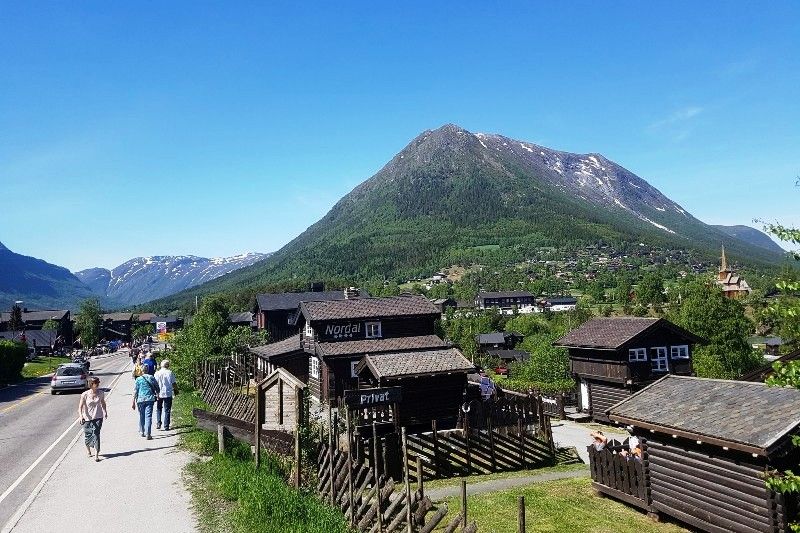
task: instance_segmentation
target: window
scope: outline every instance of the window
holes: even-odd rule
[[[359,362],[358,360],[351,362],[351,377],[353,378],[357,378],[358,376],[357,371],[356,373],[356,368]]]
[[[651,349],[651,362],[652,370],[656,372],[664,372],[668,371],[667,351],[666,347],[655,347]]]
[[[310,373],[311,377],[318,378],[319,378],[320,370],[319,365],[319,361],[316,357],[312,357],[311,360]]]
[[[304,331],[303,332],[305,337],[313,337],[314,333],[314,332],[313,328],[309,322],[306,322],[304,327]]]
[[[629,361],[633,362],[636,361],[647,361],[647,353],[646,348],[635,348],[633,349],[629,349]]]
[[[689,352],[688,345],[680,345],[678,346],[671,346],[671,359],[689,359]]]
[[[381,322],[367,322],[365,326],[366,338],[381,338]]]

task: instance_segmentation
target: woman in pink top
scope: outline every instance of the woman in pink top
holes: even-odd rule
[[[91,459],[92,455],[92,448],[96,450],[95,461],[99,461],[100,443],[100,435],[103,419],[108,417],[107,409],[103,390],[99,389],[99,377],[92,377],[89,379],[90,389],[81,394],[79,405],[79,415],[81,423],[84,427],[85,443],[88,455]]]

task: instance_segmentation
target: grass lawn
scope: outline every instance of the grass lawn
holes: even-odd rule
[[[504,533],[517,531],[518,496],[525,496],[526,506],[526,528],[527,532],[568,533],[604,533],[608,532],[621,533],[675,533],[689,531],[675,524],[651,521],[643,512],[616,501],[596,496],[591,488],[591,480],[587,478],[573,478],[533,484],[514,489],[468,497],[468,520],[477,522],[479,533]],[[460,497],[447,499],[450,517],[461,511]]]
[[[561,472],[588,469],[588,465],[582,464],[571,464],[569,465],[560,465],[530,470],[524,470],[509,472],[500,472],[487,474],[473,475],[466,477],[468,487],[473,484],[489,480],[515,478],[530,476],[553,472]],[[454,478],[441,479],[426,481],[424,485],[425,490],[453,486],[460,486],[461,477],[452,477]]]
[[[38,377],[51,373],[61,364],[71,362],[68,357],[38,356],[32,361],[26,362],[21,372],[22,379],[26,379]]]
[[[186,483],[192,495],[193,506],[202,532],[218,532],[331,533],[348,532],[347,524],[341,512],[325,505],[311,491],[297,491],[286,483],[290,467],[286,461],[268,453],[264,454],[261,468],[255,469],[249,445],[233,440],[226,442],[226,455],[217,454],[216,434],[197,429],[191,408],[205,406],[197,393],[182,388],[173,405],[176,426],[182,429],[180,446],[201,455],[185,469]]]

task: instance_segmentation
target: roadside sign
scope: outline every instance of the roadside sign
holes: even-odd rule
[[[156,322],[156,332],[160,334],[168,332],[167,331],[167,323],[165,322]]]
[[[362,408],[381,405],[386,405],[400,402],[402,398],[402,387],[383,387],[381,388],[371,388],[356,390],[349,390],[345,391],[345,401],[350,408]]]

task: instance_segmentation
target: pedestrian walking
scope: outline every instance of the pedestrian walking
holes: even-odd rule
[[[145,357],[142,363],[144,367],[146,373],[152,375],[156,372],[156,365],[155,360],[152,353],[148,353]]]
[[[82,393],[79,402],[79,417],[84,429],[85,444],[89,458],[93,457],[92,448],[95,450],[95,461],[99,463],[100,449],[100,436],[103,420],[108,418],[108,414],[104,391],[99,389],[99,385],[100,381],[98,377],[91,377],[89,380],[90,388],[86,391]]]
[[[154,375],[159,387],[157,403],[156,429],[162,429],[162,410],[163,412],[163,427],[167,432],[170,428],[171,416],[171,411],[173,396],[178,393],[178,389],[174,373],[170,369],[170,361],[166,359],[161,362],[161,368]]]
[[[132,409],[138,409],[139,415],[139,431],[142,437],[152,440],[151,432],[152,422],[153,406],[158,397],[159,385],[151,373],[145,373],[135,379],[132,405]]]

